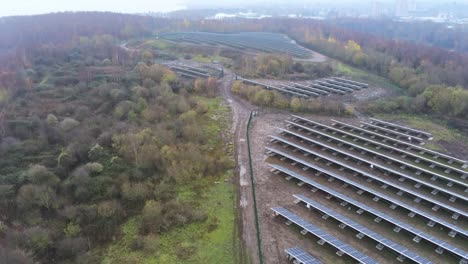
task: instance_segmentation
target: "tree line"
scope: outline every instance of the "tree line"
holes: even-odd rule
[[[148,234],[157,235],[177,227],[200,221],[206,221],[207,217],[202,211],[194,210],[198,205],[192,202],[180,202],[177,198],[177,186],[191,186],[199,196],[203,194],[203,186],[192,186],[194,181],[204,178],[216,178],[233,167],[232,159],[226,154],[224,143],[219,134],[208,133],[213,120],[207,100],[217,95],[218,83],[215,79],[183,81],[167,68],[154,64],[151,52],[143,52],[131,55],[131,51],[121,51],[115,44],[114,35],[82,36],[66,46],[45,46],[29,51],[25,58],[27,67],[20,69],[15,76],[12,89],[0,88],[1,123],[0,146],[0,256],[2,263],[99,263],[101,255],[94,250],[118,238],[120,225],[131,216],[138,216],[138,236],[132,244],[132,250],[142,250],[146,248],[143,237]],[[80,74],[84,69],[90,70],[85,74]],[[127,59],[122,63],[124,53]]]
[[[423,113],[428,112],[455,117],[466,117],[468,113],[467,93],[468,79],[468,55],[431,46],[419,45],[397,40],[388,40],[374,35],[362,33],[337,27],[327,21],[319,21],[307,19],[266,18],[253,22],[246,19],[241,19],[225,21],[207,21],[197,24],[193,22],[190,26],[194,29],[218,32],[256,31],[277,32],[287,34],[303,45],[337,59],[387,78],[406,90],[404,97],[395,100],[386,108],[375,107],[376,110],[381,109],[392,111],[403,110]],[[402,100],[408,103],[414,107],[408,108],[401,104]]]

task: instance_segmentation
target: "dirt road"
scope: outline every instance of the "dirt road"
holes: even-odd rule
[[[233,96],[230,89],[234,81],[235,75],[231,72],[225,69],[225,74],[221,81],[222,95],[226,103],[231,107],[233,118],[232,131],[234,138],[236,167],[237,203],[238,212],[236,216],[239,231],[242,236],[243,244],[243,255],[247,254],[252,263],[259,263],[257,248],[257,244],[253,204],[253,198],[251,188],[250,174],[248,163],[246,133],[247,122],[251,111],[255,110],[256,107],[244,101],[239,100],[237,97]]]

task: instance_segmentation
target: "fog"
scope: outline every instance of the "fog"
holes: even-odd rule
[[[136,13],[159,12],[167,12],[185,8],[184,1],[180,0],[173,0],[169,1],[163,0],[134,0],[130,1],[126,0],[78,0],[74,1],[64,0],[22,0],[16,1],[4,0],[0,0],[0,16],[26,15],[50,13],[51,12],[76,11],[107,11],[123,13]]]
[[[398,0],[369,0],[365,1],[353,0],[337,0],[333,1],[319,0],[232,0],[225,1],[205,0],[174,0],[170,1],[164,0],[132,0],[134,1],[122,0],[103,1],[95,0],[79,0],[75,1],[59,0],[23,0],[17,1],[1,0],[0,16],[26,15],[50,13],[51,12],[76,11],[107,11],[125,13],[167,12],[172,11],[189,8],[248,8],[254,6],[258,7],[263,6],[267,8],[274,8],[275,6],[308,7],[331,7],[331,8],[352,6],[356,8],[363,6],[368,6],[375,2],[391,5],[395,4]],[[433,0],[406,0],[409,2],[418,4],[419,6],[443,4],[444,3],[468,4],[468,0],[447,1]]]

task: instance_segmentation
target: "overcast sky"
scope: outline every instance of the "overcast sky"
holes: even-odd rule
[[[108,11],[126,13],[140,13],[153,11],[154,12],[164,12],[171,11],[183,8],[185,0],[71,0],[0,0],[0,16],[23,15],[40,14],[53,12],[70,11]]]
[[[187,6],[203,6],[203,7],[219,5],[241,7],[248,4],[259,4],[274,5],[280,3],[285,4],[294,4],[305,3],[308,5],[321,3],[346,4],[353,2],[361,4],[369,4],[374,1],[391,3],[395,3],[397,0],[298,0],[0,0],[0,16],[24,15],[39,14],[54,12],[69,11],[108,11],[126,13],[166,12],[181,9]],[[447,2],[468,3],[468,0],[407,0],[419,3],[425,3],[429,2],[434,3]]]

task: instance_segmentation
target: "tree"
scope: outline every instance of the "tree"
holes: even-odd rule
[[[34,165],[30,167],[26,173],[28,178],[33,184],[40,185],[52,186],[53,187],[57,185],[60,181],[60,180],[54,173],[50,172],[47,168],[42,165]]]
[[[161,204],[156,201],[152,200],[150,200],[146,202],[142,212],[142,219],[140,229],[142,233],[157,233],[159,232],[163,222],[162,208]]]
[[[26,184],[21,187],[18,192],[16,200],[18,206],[23,209],[27,209],[35,207],[43,207],[49,209],[55,208],[57,204],[57,200],[55,191],[51,188],[47,186],[40,185],[40,186],[30,184]]]
[[[34,253],[34,255],[44,255],[49,248],[52,244],[52,241],[50,235],[48,231],[40,227],[33,227],[24,231],[26,247]]]
[[[33,264],[35,263],[33,259],[28,252],[18,248],[13,249],[0,246],[0,260],[1,258],[3,264]]]
[[[293,97],[291,100],[290,105],[291,109],[295,112],[298,112],[302,110],[303,108],[303,107],[302,103],[300,99],[296,97]]]
[[[144,183],[138,183],[124,182],[121,187],[122,191],[122,195],[124,199],[130,202],[141,202],[145,200],[149,197],[150,193],[150,186]]]

